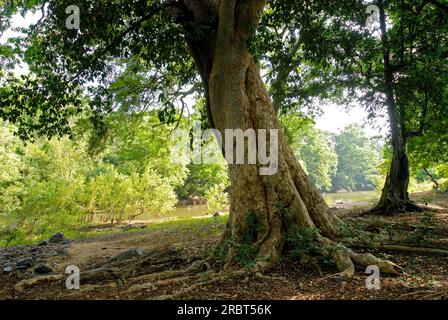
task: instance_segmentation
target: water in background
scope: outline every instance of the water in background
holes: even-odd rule
[[[356,204],[363,205],[367,204],[373,200],[377,197],[376,193],[373,191],[361,191],[359,192],[337,193],[331,193],[323,195],[324,198],[328,205],[333,206],[337,202],[342,201],[346,204]],[[181,206],[177,207],[173,213],[166,214],[167,217],[185,218],[201,216],[211,214],[208,210],[207,205],[196,205],[194,206]]]

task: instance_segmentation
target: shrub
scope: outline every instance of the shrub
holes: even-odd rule
[[[219,184],[212,186],[205,194],[205,198],[207,202],[208,210],[211,212],[224,211],[228,211],[229,207],[229,199],[228,195],[225,191],[226,188],[224,184]]]

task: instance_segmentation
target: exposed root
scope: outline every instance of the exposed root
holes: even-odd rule
[[[427,254],[431,254],[448,255],[448,250],[444,249],[440,249],[429,247],[425,247],[409,246],[397,244],[386,244],[378,242],[363,243],[359,242],[351,243],[350,242],[350,246],[361,248],[372,248],[385,250],[400,251],[420,253]]]
[[[255,278],[257,278],[263,280],[271,280],[282,281],[286,281],[288,280],[284,277],[280,277],[268,276],[263,274],[259,272],[255,273]]]
[[[200,274],[209,272],[207,271],[212,269],[207,260],[199,260],[194,262],[191,266],[186,269],[176,271],[170,270],[153,274],[150,274],[131,279],[134,281],[145,281],[145,283],[132,286],[126,292],[132,292],[150,289],[150,290],[154,290],[157,286],[170,285],[186,281],[192,279],[198,278]]]
[[[389,274],[398,275],[403,273],[403,269],[399,266],[392,262],[387,260],[383,260],[376,257],[369,253],[365,254],[361,254],[355,253],[350,250],[350,257],[356,264],[361,266],[366,267],[373,265],[378,266],[381,272],[387,273]]]
[[[239,271],[231,272],[205,273],[198,275],[198,279],[203,278],[204,280],[196,283],[185,288],[183,288],[171,294],[167,295],[163,295],[155,297],[154,300],[173,300],[178,299],[192,292],[196,291],[201,287],[205,285],[209,285],[217,282],[221,282],[225,281],[230,278],[232,279],[244,276],[248,276],[250,273],[246,270],[237,270]]]
[[[85,284],[81,286],[80,286],[79,290],[73,290],[70,294],[69,292],[68,296],[73,297],[79,296],[94,291],[100,290],[113,289],[117,287],[117,285],[114,281],[113,283],[97,285]]]
[[[438,291],[434,291],[423,296],[422,299],[427,300],[448,300],[448,290],[440,290]]]
[[[341,272],[336,275],[346,277],[353,277],[355,274],[355,265],[366,267],[373,265],[377,266],[381,272],[391,274],[397,275],[402,273],[402,269],[397,265],[390,261],[380,259],[369,253],[363,254],[356,253],[340,243],[335,243],[327,238],[321,238],[322,246],[322,254],[327,257],[332,258],[336,265]]]
[[[64,279],[64,275],[49,275],[47,276],[42,276],[24,280],[18,282],[15,286],[15,290],[18,292],[22,292],[26,289],[32,287],[45,283],[59,281],[63,279]]]
[[[119,279],[121,278],[121,274],[118,268],[103,267],[101,268],[93,269],[82,272],[81,271],[80,278],[84,281],[90,281],[98,279],[107,280],[114,280]]]
[[[303,240],[305,248],[298,251],[303,250],[304,254],[319,255],[325,258],[329,258],[333,261],[340,272],[333,276],[344,277],[354,277],[356,270],[356,265],[362,267],[377,266],[382,273],[386,273],[396,275],[403,274],[403,269],[391,261],[380,259],[369,253],[363,254],[354,252],[341,242],[341,240],[335,241],[322,236],[317,230],[313,230],[305,235]],[[273,268],[275,263],[283,252],[283,251],[278,252],[277,248],[272,246],[267,249],[258,252],[255,258],[255,265],[247,270],[252,273],[260,275]],[[232,258],[234,255],[230,246],[227,253],[227,258],[224,270],[230,271],[237,270],[237,265]],[[307,247],[312,248],[313,252],[307,252]]]
[[[422,300],[447,300],[448,298],[448,290],[444,289],[446,290],[423,290],[417,291],[402,295],[401,298],[407,298],[411,296]]]
[[[378,215],[391,216],[399,213],[412,212],[422,212],[423,208],[415,204],[410,201],[404,201],[390,202],[390,201],[387,203],[383,203],[370,210],[363,214],[369,214]]]
[[[153,274],[149,274],[138,277],[131,279],[134,281],[143,281],[150,282],[173,278],[182,276],[186,274],[186,270],[176,270],[178,271],[172,270],[167,270],[169,271],[165,271]]]
[[[361,225],[361,227],[364,231],[373,232],[377,232],[383,230],[387,228],[391,229],[395,231],[404,232],[419,230],[423,230],[429,232],[433,235],[444,236],[448,236],[448,229],[434,226],[428,226],[420,224],[417,225],[401,223],[397,223],[390,221],[387,219],[369,219],[358,217],[356,218],[348,218],[343,221],[349,224],[356,224]]]
[[[174,278],[170,278],[153,282],[149,282],[141,284],[131,286],[126,292],[131,293],[144,290],[154,290],[158,287],[160,286],[173,285],[197,278],[197,274],[196,276],[186,276]]]
[[[212,278],[206,281],[199,282],[182,289],[178,290],[171,294],[158,296],[153,298],[155,300],[174,300],[186,295],[190,293],[195,291],[204,285],[213,283],[214,282],[218,282],[223,280],[226,278],[223,276],[218,274],[217,276],[207,274],[208,277],[212,277]]]

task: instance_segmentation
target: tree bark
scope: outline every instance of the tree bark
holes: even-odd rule
[[[391,141],[393,154],[391,164],[380,199],[373,211],[388,214],[393,214],[399,212],[414,211],[419,208],[411,202],[409,197],[408,190],[410,173],[409,172],[409,163],[406,150],[406,135],[403,117],[398,118],[394,94],[394,76],[392,68],[388,41],[385,10],[383,4],[380,2],[380,26],[382,39],[383,49],[384,77],[384,89],[391,132]]]
[[[436,190],[439,191],[441,190],[440,184],[439,183],[434,176],[430,172],[427,168],[423,167],[424,172],[425,172],[433,183]]]
[[[225,268],[230,269],[241,267],[241,257],[243,248],[254,262],[253,268],[257,270],[266,270],[284,253],[286,237],[300,229],[313,230],[313,240],[321,246],[323,255],[331,257],[342,272],[347,275],[354,274],[354,262],[363,265],[377,264],[387,272],[395,272],[395,265],[368,255],[359,255],[333,241],[337,238],[341,222],[331,211],[300,165],[280,129],[274,105],[261,78],[258,66],[249,52],[247,40],[251,37],[259,21],[265,2],[261,0],[243,1],[237,8],[235,0],[221,0],[217,6],[219,21],[217,30],[201,42],[189,41],[190,48],[206,89],[210,120],[214,127],[222,133],[227,129],[240,129],[244,131],[248,129],[263,129],[267,131],[279,129],[278,170],[276,174],[263,176],[259,174],[260,162],[254,165],[248,164],[228,165],[232,189],[230,215],[226,230],[220,244],[225,250]]]

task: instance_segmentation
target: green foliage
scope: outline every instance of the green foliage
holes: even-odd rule
[[[255,245],[255,235],[265,231],[264,226],[259,222],[259,218],[255,212],[248,212],[245,216],[244,223],[238,226],[235,226],[236,232],[231,236],[223,241],[217,249],[217,260],[224,263],[230,250],[231,254],[233,254],[235,260],[241,267],[248,268],[255,266],[256,262],[256,256],[258,249]]]
[[[306,228],[297,228],[297,230],[289,235],[287,241],[289,245],[290,249],[290,254],[295,257],[298,257],[304,254],[319,255],[322,253],[322,248],[317,240],[318,236],[318,230],[314,229]]]
[[[442,189],[448,189],[448,135],[445,129],[448,124],[448,116],[440,112],[434,115],[438,119],[433,119],[427,122],[425,126],[425,134],[421,137],[414,137],[408,141],[408,150],[410,163],[413,175],[419,183],[426,183],[430,188],[435,187],[433,179],[439,184]]]
[[[3,216],[7,212],[14,210],[19,206],[19,200],[16,195],[20,192],[22,182],[20,179],[20,174],[23,166],[22,159],[19,153],[21,152],[20,148],[20,144],[17,138],[12,135],[11,126],[8,126],[2,122],[0,122],[0,138],[1,136],[0,145],[0,216]]]
[[[224,241],[221,245],[217,250],[217,258],[221,263],[225,262],[230,247],[235,256],[234,257],[235,260],[240,266],[248,269],[255,266],[256,260],[255,261],[257,251],[256,247],[252,243],[250,239],[246,237],[240,238],[233,236]]]
[[[172,164],[169,151],[169,128],[160,125],[157,139],[146,138],[147,127],[153,125],[150,120],[134,127],[136,139],[132,140],[121,132],[114,131],[103,152],[93,157],[88,152],[87,139],[80,135],[75,141],[67,138],[45,140],[41,139],[25,145],[11,134],[15,128],[2,123],[0,127],[0,153],[1,163],[0,186],[0,229],[6,244],[20,243],[39,240],[63,229],[68,235],[74,228],[86,223],[117,222],[134,219],[144,214],[156,216],[172,211],[178,200],[173,188],[182,184],[187,172],[185,166]]]
[[[83,145],[72,142],[65,138],[60,140],[53,139],[48,141],[42,140],[26,146],[21,145],[22,152],[14,154],[19,160],[16,165],[23,164],[22,168],[13,185],[4,190],[14,196],[9,199],[9,205],[2,206],[3,215],[0,219],[0,226],[2,234],[6,236],[6,243],[18,243],[26,241],[32,241],[40,237],[46,236],[76,224],[82,211],[82,196],[85,180],[85,175],[93,165],[93,161],[82,151]]]
[[[177,202],[177,198],[168,180],[161,177],[155,172],[148,168],[143,174],[135,173],[128,176],[119,173],[111,166],[107,166],[104,171],[95,177],[90,179],[86,185],[84,202],[86,206],[85,210],[87,217],[91,221],[97,217],[102,221],[121,222],[125,220],[132,220],[142,215],[147,214],[157,215],[166,213],[173,210]]]
[[[300,159],[305,170],[308,174],[311,180],[318,189],[322,191],[330,191],[332,188],[332,178],[336,173],[338,158],[334,146],[331,135],[321,130],[315,128],[313,123],[310,120],[301,118],[296,115],[282,116],[282,123],[288,137],[298,159]]]
[[[336,142],[335,150],[338,156],[338,164],[337,173],[333,178],[333,182],[332,186],[334,191],[344,189],[349,191],[360,190],[373,190],[375,187],[374,177],[379,174],[378,167],[381,161],[380,154],[381,147],[377,139],[369,139],[363,132],[362,128],[356,125],[349,125],[335,138]]]
[[[378,182],[380,173],[378,169],[381,162],[381,144],[379,138],[368,138],[359,125],[349,125],[337,134],[331,134],[316,128],[310,118],[301,118],[295,114],[281,117],[281,122],[298,159],[314,184],[320,190],[325,192],[342,190],[355,191],[373,190]]]
[[[318,265],[317,261],[331,266],[335,263],[330,259],[329,259],[327,254],[323,251],[326,250],[323,246],[319,238],[319,231],[314,228],[296,228],[295,232],[291,232],[288,236],[286,240],[286,246],[288,254],[291,258],[298,259],[302,262],[310,263],[313,265]],[[338,250],[335,247],[334,250]]]
[[[419,222],[419,224],[415,226],[415,229],[410,233],[409,238],[410,240],[416,244],[420,245],[434,238],[433,229],[435,224],[434,223],[434,214],[431,212],[426,211],[423,215]]]
[[[223,185],[225,190],[230,184],[230,181],[228,175],[228,171],[227,164],[223,161],[222,163],[212,164],[195,164],[191,163],[187,165],[188,175],[184,184],[175,190],[181,199],[187,199],[191,197],[205,197],[208,191],[212,188],[218,185]]]
[[[224,211],[228,211],[229,209],[229,197],[226,191],[226,186],[223,184],[218,184],[213,186],[205,192],[205,198],[207,202],[207,206],[209,211],[211,212]]]

